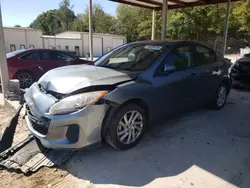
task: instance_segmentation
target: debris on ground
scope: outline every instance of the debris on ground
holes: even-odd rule
[[[9,121],[8,125],[2,133],[2,137],[0,141],[0,166],[13,170],[20,170],[24,173],[34,172],[41,168],[45,166],[47,167],[51,167],[56,165],[60,166],[62,164],[71,157],[74,151],[72,150],[54,150],[45,148],[38,142],[36,140],[33,135],[29,135],[23,140],[18,142],[17,144],[13,145],[13,141],[18,123],[18,121],[23,105],[20,105],[17,109],[13,117]]]
[[[0,166],[5,167],[12,170],[20,170],[24,173],[35,172],[42,167],[47,166],[45,167],[59,166],[61,165],[71,157],[74,151],[72,150],[55,150],[44,148],[44,150],[41,150],[38,143],[36,141],[32,135],[31,135],[16,145],[12,147],[1,153],[0,154]]]
[[[0,134],[4,134],[3,133],[8,125],[9,121],[15,113],[15,109],[12,108],[7,106],[0,106]],[[26,124],[24,119],[23,118],[21,114],[18,119],[18,124],[15,131],[14,137],[13,144],[17,144],[20,141],[26,138],[29,134],[29,132]]]

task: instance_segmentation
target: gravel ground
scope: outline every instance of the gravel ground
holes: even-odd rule
[[[186,114],[157,124],[146,134],[139,145],[127,151],[117,151],[106,145],[98,148],[78,151],[68,162],[59,169],[54,169],[42,168],[36,173],[30,176],[8,172],[4,170],[0,173],[1,180],[0,187],[62,187],[66,188],[77,187],[97,188],[102,187],[162,187],[166,188],[189,187],[224,187],[237,187],[250,188],[250,122],[250,93],[242,91],[233,90],[230,95],[227,103],[222,111],[216,111],[204,108]],[[2,128],[3,127],[12,111],[6,112],[4,108],[0,108],[1,112],[0,123]],[[2,117],[2,109],[6,114]]]

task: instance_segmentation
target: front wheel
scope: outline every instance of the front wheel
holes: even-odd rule
[[[145,128],[147,125],[147,119],[145,111],[142,107],[136,104],[126,104],[128,105],[122,107],[118,111],[113,118],[110,123],[109,129],[105,138],[108,143],[115,148],[120,150],[124,150],[129,149],[136,145],[139,142],[143,135]]]
[[[215,99],[213,103],[213,105],[215,108],[215,109],[219,110],[223,108],[226,102],[229,91],[229,88],[227,84],[223,83],[222,83],[217,90]]]

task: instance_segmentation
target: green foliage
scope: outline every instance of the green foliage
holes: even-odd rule
[[[34,28],[42,30],[42,33],[45,35],[53,35],[59,32],[61,28],[62,23],[61,22],[59,16],[58,18],[57,10],[50,10],[45,12],[44,12],[37,17],[30,25],[31,28]]]
[[[18,25],[13,26],[15,27],[19,27],[20,29],[21,26],[17,24]]]
[[[138,38],[138,33],[137,28],[139,24],[138,14],[137,10],[139,10],[133,6],[122,5],[122,3],[117,9],[117,21],[116,32],[127,37],[128,42],[137,40]]]
[[[84,22],[83,18],[83,14],[78,14],[76,17],[76,18],[72,24],[71,29],[72,31],[76,31],[83,32],[88,31],[88,23]]]
[[[73,25],[72,24],[76,18],[76,17],[73,10],[72,10],[74,6],[70,4],[70,0],[64,0],[59,4],[59,8],[57,12],[58,16],[60,19],[62,26],[62,30],[67,31],[71,29],[69,28]]]
[[[226,4],[217,4],[215,5],[201,6],[188,8],[171,10],[168,12],[167,37],[169,39],[174,39],[197,40],[203,42],[212,47],[217,48],[221,48],[221,41],[223,33],[226,9]],[[109,33],[123,35],[127,37],[128,42],[139,40],[148,40],[151,38],[152,26],[152,10],[121,4],[117,7],[116,17],[107,14],[99,4],[93,4],[93,31],[99,33]],[[75,16],[73,10],[73,5],[70,4],[70,0],[62,0],[57,10],[50,10],[41,14],[31,23],[30,27],[41,29],[44,34],[53,35],[59,32],[68,30],[88,32],[88,25],[89,21],[88,16],[88,6],[84,12]],[[237,48],[246,45],[250,42],[250,0],[243,2],[236,2],[232,3],[231,15],[229,20],[228,43],[231,47]],[[156,39],[160,39],[161,33],[161,24],[162,20],[161,15],[161,11],[156,11]]]
[[[55,35],[56,33],[69,30],[76,18],[76,17],[72,9],[74,7],[70,5],[70,1],[68,0],[63,0],[60,4],[58,9],[51,10],[44,12],[37,17],[30,25],[31,28],[41,29],[44,35]]]
[[[112,33],[114,32],[113,27],[116,23],[116,21],[114,17],[106,13],[105,12],[101,6],[102,5],[96,4],[94,4],[92,8],[92,27],[94,32],[101,33]],[[84,14],[83,15],[83,21],[88,27],[89,19],[89,15],[88,17],[89,12],[88,11],[88,7],[87,7]],[[87,30],[88,32],[88,29]]]

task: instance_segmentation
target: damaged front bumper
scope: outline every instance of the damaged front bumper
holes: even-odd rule
[[[80,148],[97,143],[101,141],[101,128],[103,120],[109,106],[106,104],[91,105],[72,113],[63,115],[52,115],[48,113],[49,109],[57,100],[56,98],[49,94],[42,92],[39,88],[37,83],[35,83],[27,90],[24,96],[26,103],[26,114],[25,118],[28,128],[33,135],[38,138],[45,147],[57,149],[58,148],[70,148],[75,149]]]

